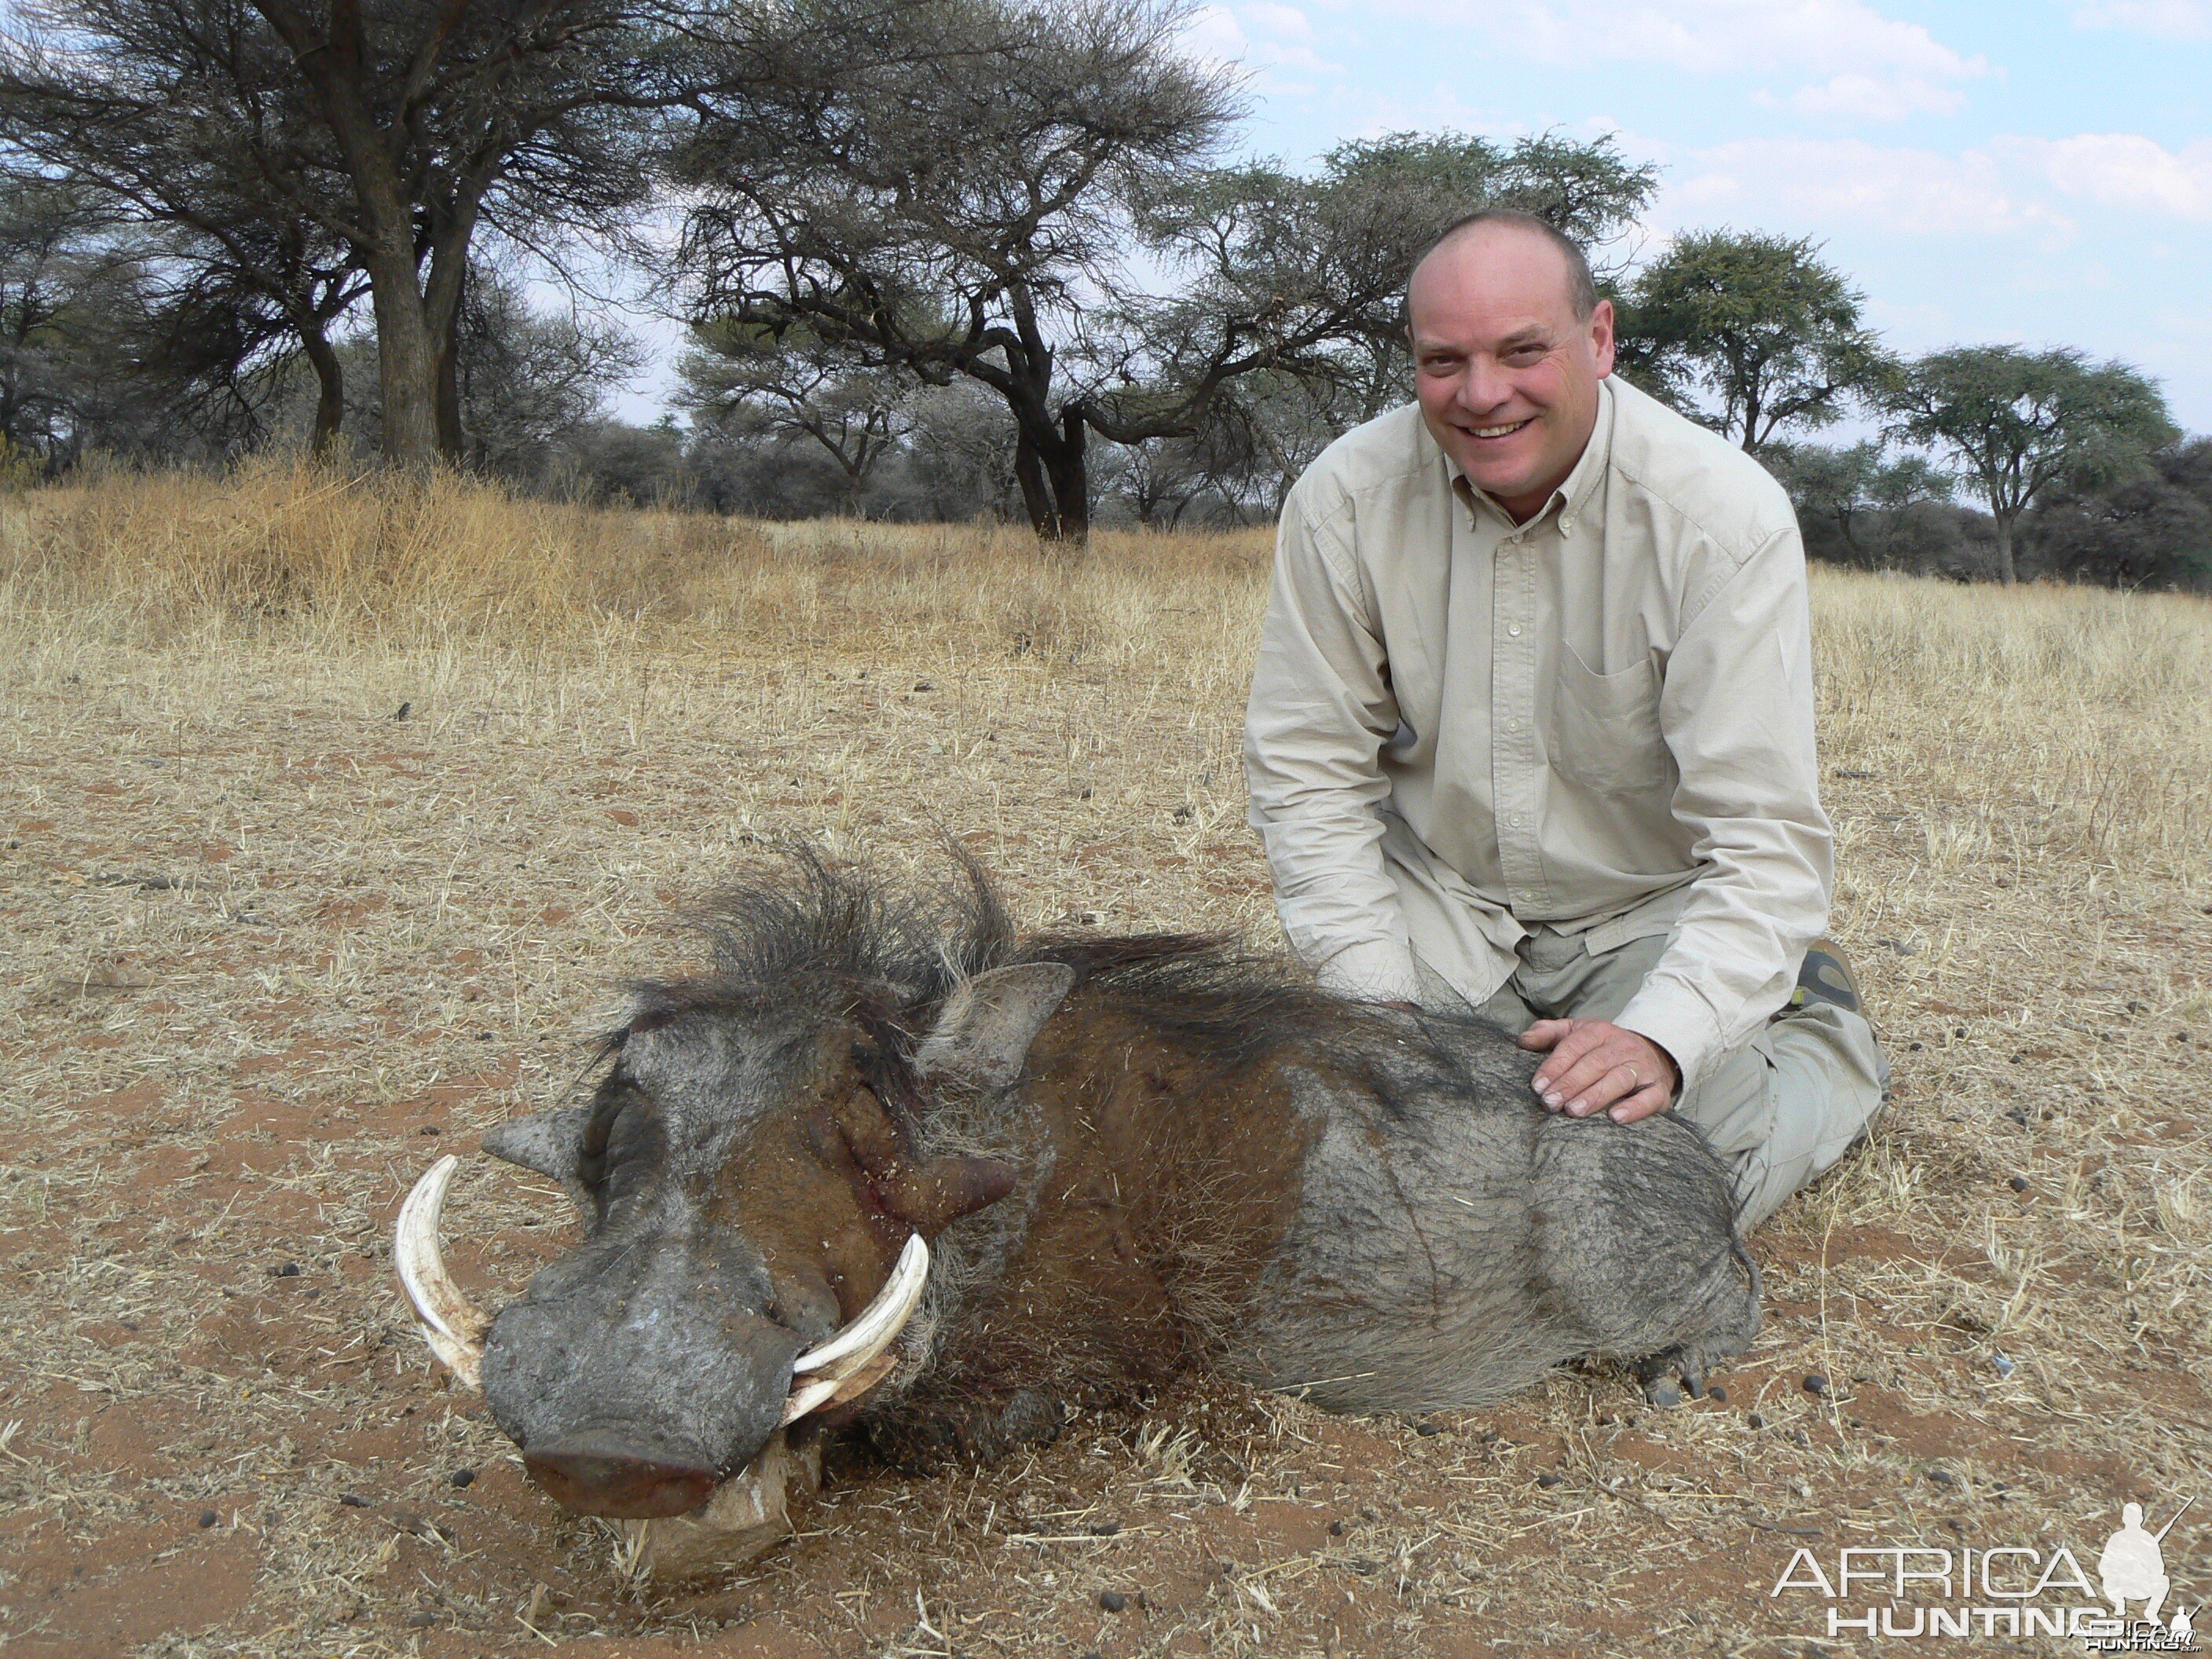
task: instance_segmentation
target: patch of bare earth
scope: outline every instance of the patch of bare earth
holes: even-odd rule
[[[1424,1421],[1350,1420],[1194,1376],[1139,1413],[1077,1419],[1055,1446],[999,1468],[910,1481],[847,1449],[791,1545],[720,1586],[624,1583],[609,1534],[539,1498],[475,1400],[441,1387],[391,1283],[386,1232],[402,1191],[433,1157],[571,1089],[622,977],[684,957],[671,914],[765,843],[796,833],[932,870],[939,825],[981,853],[1032,921],[1272,930],[1263,863],[1243,823],[1237,725],[1266,569],[1261,542],[1115,544],[1059,563],[963,532],[760,538],[704,570],[682,626],[616,620],[538,635],[137,623],[18,591],[0,645],[0,1022],[8,1146],[0,1186],[0,1632],[11,1655],[528,1655],[560,1643],[622,1656],[1787,1654],[1825,1636],[1819,1601],[1768,1594],[1796,1547],[2066,1542],[2087,1561],[2129,1498],[2163,1517],[2212,1470],[2208,1285],[2212,612],[2193,602],[1823,578],[1817,589],[1826,763],[1843,869],[1838,920],[1896,1062],[1898,1089],[1870,1143],[1753,1237],[1770,1298],[1765,1330],[1716,1397],[1659,1413],[1617,1372],[1567,1370],[1504,1409]],[[566,1202],[548,1185],[471,1158],[453,1201],[459,1276],[494,1304],[571,1237]],[[2212,1596],[2212,1514],[2200,1503],[2165,1545],[2180,1598]]]

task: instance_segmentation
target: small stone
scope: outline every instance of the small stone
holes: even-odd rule
[[[454,1469],[449,1477],[450,1482],[455,1488],[465,1488],[472,1485],[477,1476],[475,1468],[465,1467]]]
[[[1561,1477],[1555,1473],[1547,1472],[1536,1476],[1536,1484],[1540,1487],[1547,1489],[1554,1487],[1560,1484]]]
[[[1109,1520],[1091,1524],[1089,1530],[1093,1536],[1103,1538],[1117,1535],[1121,1529],[1121,1523],[1115,1521]]]
[[[1646,1398],[1651,1405],[1662,1410],[1670,1410],[1680,1407],[1684,1397],[1678,1385],[1671,1380],[1661,1380],[1650,1384],[1645,1390]]]
[[[1926,1471],[1926,1478],[1932,1483],[1945,1488],[1954,1487],[1956,1484],[1955,1477],[1948,1470],[1941,1468],[1931,1468]]]
[[[408,1614],[404,1622],[406,1627],[411,1629],[425,1629],[434,1624],[436,1620],[436,1613],[428,1610],[417,1610]]]
[[[358,1509],[366,1509],[373,1506],[373,1500],[360,1494],[349,1492],[341,1494],[339,1501],[345,1507]]]
[[[1340,1519],[1334,1519],[1328,1523],[1328,1531],[1331,1537],[1340,1537],[1344,1535],[1345,1530],[1344,1522]]]
[[[1724,1386],[1718,1384],[1711,1384],[1706,1390],[1708,1397],[1716,1403],[1725,1404],[1727,1400],[1727,1394]]]
[[[278,1266],[272,1270],[273,1276],[283,1278],[298,1277],[301,1270],[296,1262],[288,1261]]]
[[[442,1133],[440,1126],[425,1124],[419,1128],[418,1133],[423,1136],[438,1136]]]
[[[1748,1414],[1747,1420],[1748,1425],[1754,1431],[1763,1430],[1766,1425],[1766,1420],[1761,1413],[1753,1412]]]
[[[933,682],[927,679],[916,681],[913,689],[918,692],[925,692],[935,690]]]
[[[2008,1377],[2016,1368],[2014,1363],[2001,1352],[1992,1355],[1990,1363],[2001,1378]]]
[[[2009,1178],[2008,1185],[2014,1193],[2024,1193],[2028,1190],[2030,1183],[2023,1176],[2015,1175]]]
[[[1818,1372],[1808,1374],[1804,1378],[1802,1386],[1804,1391],[1815,1396],[1826,1397],[1830,1391],[1829,1381]]]
[[[1431,1437],[1439,1435],[1442,1431],[1441,1426],[1432,1422],[1425,1422],[1418,1424],[1416,1430],[1417,1434],[1425,1437]]]
[[[1098,1597],[1098,1603],[1103,1611],[1111,1613],[1117,1613],[1124,1611],[1127,1605],[1128,1599],[1126,1594],[1111,1589],[1101,1591]]]
[[[197,1523],[201,1528],[210,1528],[219,1523],[220,1516],[216,1510],[210,1509],[201,1511],[198,1517]]]

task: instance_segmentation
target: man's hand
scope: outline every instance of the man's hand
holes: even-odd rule
[[[1534,1075],[1534,1087],[1547,1109],[1580,1117],[1605,1109],[1616,1122],[1631,1123],[1668,1108],[1680,1074],[1674,1059],[1662,1048],[1638,1034],[1599,1019],[1540,1020],[1521,1035],[1518,1043],[1525,1049],[1550,1052],[1550,1057]]]

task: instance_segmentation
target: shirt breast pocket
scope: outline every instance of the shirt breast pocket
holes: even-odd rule
[[[1648,656],[1620,672],[1603,675],[1589,668],[1571,648],[1562,642],[1554,697],[1552,755],[1554,769],[1569,781],[1605,793],[1632,793],[1656,790],[1670,781],[1673,768],[1659,719],[1660,678]]]

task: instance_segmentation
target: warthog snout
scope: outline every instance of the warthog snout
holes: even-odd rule
[[[653,1454],[633,1435],[617,1430],[583,1432],[525,1453],[524,1462],[529,1475],[564,1508],[574,1512],[634,1519],[659,1518],[684,1514],[707,1502],[720,1478],[716,1469],[685,1461],[679,1453]]]
[[[482,1369],[487,1400],[498,1423],[520,1445],[529,1475],[567,1510],[611,1517],[653,1518],[687,1513],[706,1501],[719,1480],[752,1459],[779,1425],[804,1338],[764,1314],[773,1291],[757,1252],[723,1229],[699,1225],[658,1231],[624,1229],[541,1271],[523,1296],[502,1310],[488,1331]],[[824,1333],[835,1324],[833,1303],[818,1322]]]

